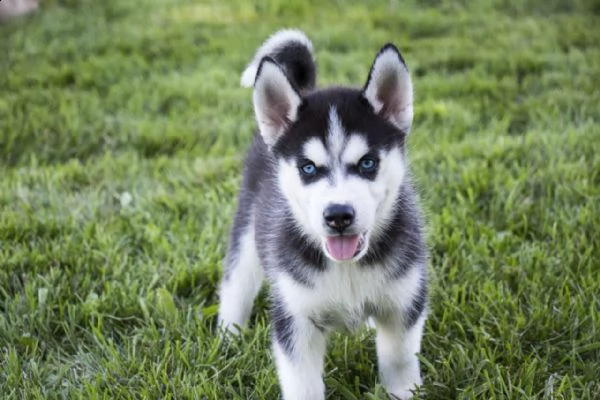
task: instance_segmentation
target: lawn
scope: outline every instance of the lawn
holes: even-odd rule
[[[320,84],[363,84],[376,51],[387,40],[398,44],[415,78],[415,124],[409,140],[409,155],[427,219],[432,285],[422,356],[423,385],[418,399],[600,399],[600,13],[599,0],[455,1],[318,1],[46,0],[39,14],[0,27],[0,394],[7,399],[278,399],[279,391],[269,348],[268,297],[260,297],[251,326],[240,339],[222,343],[214,334],[218,298],[216,292],[234,208],[244,152],[255,130],[250,90],[239,87],[239,75],[257,47],[274,29],[293,26],[305,30],[316,45]],[[385,391],[378,385],[373,333],[363,329],[356,336],[333,335],[326,358],[326,378],[329,399],[386,399]]]

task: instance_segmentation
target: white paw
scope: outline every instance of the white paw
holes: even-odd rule
[[[401,390],[396,390],[392,392],[390,392],[390,396],[394,399],[401,400],[409,400],[413,398],[413,394],[410,390],[406,389],[399,389]]]
[[[218,334],[221,339],[225,339],[231,336],[237,336],[241,335],[243,327],[237,324],[232,322],[219,319],[217,327],[218,327]]]

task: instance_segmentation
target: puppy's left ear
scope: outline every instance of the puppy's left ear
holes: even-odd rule
[[[298,92],[292,84],[281,67],[271,57],[264,57],[259,65],[254,85],[253,100],[255,113],[260,132],[266,144],[270,147],[274,145],[283,135],[287,128],[296,120],[298,109],[302,102],[302,100]]]
[[[408,133],[412,124],[413,116],[413,88],[411,78],[405,62],[397,48],[392,44],[386,44],[377,54],[370,71],[368,79],[363,91],[364,96],[372,106],[375,112],[392,123],[401,130]]]

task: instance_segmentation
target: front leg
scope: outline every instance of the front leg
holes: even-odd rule
[[[274,301],[272,308],[273,346],[279,381],[284,400],[325,400],[325,389],[322,376],[323,372],[324,355],[326,350],[326,333],[318,328],[306,317],[293,316],[281,302]]]
[[[417,354],[420,350],[421,339],[426,315],[423,312],[412,326],[407,327],[402,318],[396,318],[376,319],[377,334],[376,339],[379,371],[381,379],[389,394],[399,399],[404,400],[412,398],[411,390],[422,384]]]

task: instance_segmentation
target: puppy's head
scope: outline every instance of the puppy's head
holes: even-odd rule
[[[262,138],[278,162],[278,177],[281,190],[289,203],[298,225],[308,237],[319,243],[327,257],[335,261],[358,260],[368,252],[370,239],[380,233],[391,213],[405,174],[404,140],[410,129],[413,113],[413,88],[408,70],[397,48],[390,44],[381,49],[375,58],[363,89],[335,88],[315,91],[302,96],[287,77],[283,69],[272,59],[267,57],[262,59],[255,79],[253,99],[256,117]]]

